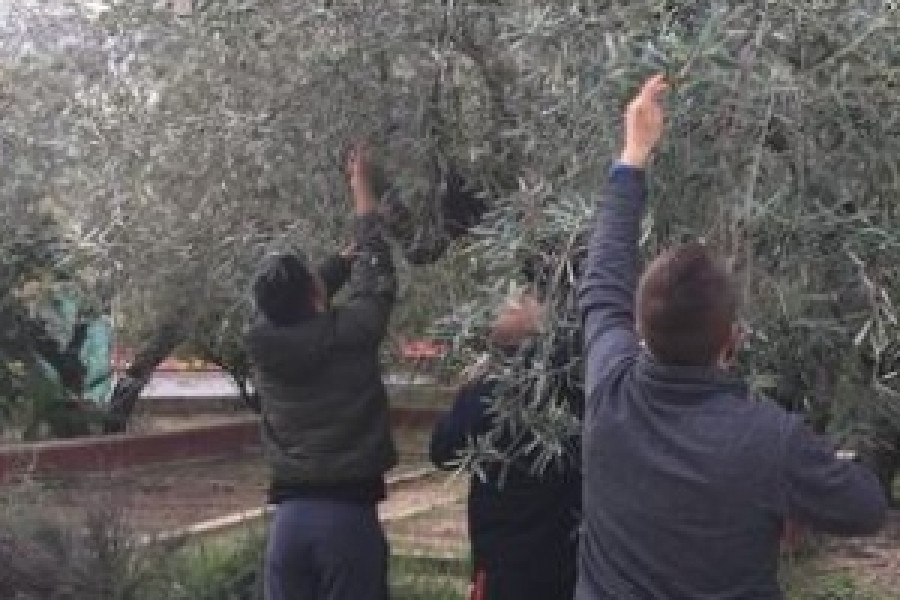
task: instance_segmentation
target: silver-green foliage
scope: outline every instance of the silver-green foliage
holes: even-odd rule
[[[287,2],[210,0],[182,19],[148,1],[112,2],[108,11],[47,16],[51,2],[37,2],[40,23],[66,24],[68,42],[21,49],[4,73],[2,86],[14,92],[3,116],[5,130],[28,142],[9,177],[38,179],[72,218],[72,250],[115,297],[132,327],[180,318],[188,329],[213,310],[223,339],[233,339],[246,315],[245,290],[258,257],[276,247],[302,245],[312,251],[334,248],[347,218],[339,155],[351,136],[370,137],[386,170],[423,223],[434,223],[434,176],[451,164],[489,196],[494,207],[465,253],[446,264],[468,264],[468,271],[439,270],[442,280],[483,287],[471,303],[445,293],[454,286],[417,285],[405,298],[438,313],[454,305],[464,333],[474,332],[520,274],[521,262],[545,253],[553,299],[539,357],[577,334],[570,284],[593,206],[603,188],[606,169],[619,148],[622,106],[644,76],[662,68],[673,77],[668,133],[651,171],[652,206],[643,241],[648,255],[684,236],[701,236],[734,261],[743,283],[750,336],[744,367],[757,386],[849,435],[890,437],[899,422],[897,300],[900,257],[897,154],[900,147],[898,12],[891,2],[706,1],[702,2],[497,0]],[[564,408],[511,397],[496,403],[505,422],[537,432],[552,455],[561,435],[577,426]],[[543,399],[560,381],[540,363],[517,365],[519,388]]]
[[[788,406],[809,411],[819,426],[828,426],[843,436],[895,445],[900,424],[900,340],[895,302],[900,289],[898,220],[900,125],[897,36],[900,17],[890,3],[799,2],[692,2],[640,2],[570,3],[505,11],[494,52],[512,49],[522,70],[506,97],[520,119],[508,138],[527,149],[525,184],[487,229],[479,250],[504,272],[513,273],[521,250],[550,247],[568,257],[578,253],[577,232],[584,232],[606,170],[619,147],[621,107],[643,77],[658,69],[668,73],[675,84],[669,103],[668,134],[650,173],[652,206],[643,237],[647,255],[686,236],[704,238],[735,263],[745,294],[744,316],[752,332],[743,363],[750,380]],[[552,332],[572,323],[570,307],[550,315]],[[532,374],[538,390],[548,374]],[[509,421],[522,420],[514,411],[504,410]]]

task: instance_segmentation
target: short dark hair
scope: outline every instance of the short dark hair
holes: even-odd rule
[[[676,246],[662,253],[649,266],[641,278],[638,291],[637,314],[638,323],[650,353],[662,363],[675,365],[708,366],[713,364],[732,333],[733,325],[736,321],[739,302],[736,286],[724,262],[717,259],[712,250],[700,243],[691,242]]]
[[[304,259],[294,254],[278,254],[265,260],[253,283],[253,295],[258,308],[268,320],[277,325],[290,325],[295,324],[315,314],[315,281],[307,267]]]

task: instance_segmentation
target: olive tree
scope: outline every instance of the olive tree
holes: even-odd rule
[[[302,247],[315,256],[338,246],[348,221],[340,158],[349,138],[368,137],[375,153],[392,236],[399,240],[409,292],[403,297],[420,322],[451,310],[460,330],[459,349],[471,347],[500,298],[532,277],[547,297],[546,331],[529,354],[510,363],[510,385],[494,399],[502,426],[537,434],[540,468],[568,451],[565,441],[578,430],[577,412],[554,400],[560,390],[578,385],[580,344],[573,291],[590,219],[620,142],[622,107],[644,77],[662,69],[673,83],[666,140],[650,172],[652,203],[642,242],[647,256],[682,238],[702,238],[731,260],[741,282],[750,337],[741,365],[754,386],[848,442],[867,445],[883,460],[885,481],[896,464],[899,415],[897,314],[898,262],[898,12],[885,1],[800,3],[729,0],[679,3],[656,0],[618,1],[482,0],[413,2],[400,0],[295,2],[210,0],[172,8],[147,1],[106,3],[106,10],[74,17],[82,44],[63,64],[19,65],[61,102],[52,115],[43,101],[29,112],[47,114],[39,146],[55,160],[51,186],[80,225],[73,248],[109,287],[129,328],[168,340],[157,349],[191,338],[206,346],[229,342],[228,361],[248,314],[247,288],[258,258],[275,249]],[[473,447],[472,458],[494,455],[490,436]],[[421,283],[423,261],[440,284]]]
[[[420,136],[398,130],[412,126],[405,112],[372,117],[391,103],[389,85],[379,96],[375,70],[351,70],[353,28],[335,15],[279,3],[251,7],[215,2],[182,18],[161,3],[95,3],[89,12],[82,6],[37,2],[20,9],[15,15],[42,44],[24,44],[10,86],[26,80],[31,94],[18,93],[22,115],[16,126],[34,137],[34,148],[48,155],[54,166],[41,181],[71,225],[69,256],[92,276],[98,297],[115,309],[125,342],[138,347],[137,355],[113,394],[112,409],[121,427],[153,369],[177,346],[184,345],[226,368],[246,393],[248,366],[239,341],[248,313],[247,290],[256,265],[265,253],[303,247],[315,260],[344,241],[349,220],[341,166],[342,151],[354,136],[398,145],[393,163],[401,165],[423,145]],[[433,262],[449,243],[434,226],[426,232],[420,209],[401,198],[390,205],[401,209],[394,232],[405,239],[404,254],[414,262]],[[412,110],[419,109],[417,91],[392,92]],[[404,286],[406,298],[427,288],[435,299],[438,285]],[[423,313],[415,307],[403,314],[406,321],[423,323]],[[396,178],[381,186],[408,193],[413,186],[398,186]],[[427,178],[419,186],[437,186],[436,177]],[[372,101],[359,103],[358,94],[367,94]]]

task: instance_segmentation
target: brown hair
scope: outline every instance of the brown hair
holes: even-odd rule
[[[737,318],[738,296],[736,287],[728,270],[722,261],[718,260],[710,249],[700,243],[692,242],[673,247],[660,255],[651,263],[641,278],[638,291],[637,308],[638,325],[649,350],[657,360],[666,364],[702,366],[713,365],[732,334],[732,328]]]

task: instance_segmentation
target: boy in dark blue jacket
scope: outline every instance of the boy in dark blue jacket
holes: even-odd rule
[[[574,590],[578,523],[580,508],[581,480],[575,455],[558,464],[550,465],[542,475],[535,475],[527,458],[514,460],[508,466],[492,461],[482,466],[484,478],[473,473],[468,501],[469,530],[475,571],[472,600],[571,600]],[[489,410],[489,402],[502,382],[488,373],[478,375],[460,389],[452,409],[436,424],[431,443],[431,459],[438,467],[451,469],[472,438],[483,436],[499,426]],[[527,296],[518,306],[505,308],[491,331],[493,344],[513,351],[537,330],[539,305]],[[513,442],[509,431],[503,431],[496,448],[511,455],[531,441],[531,437]],[[580,403],[581,390],[566,390],[571,402]],[[573,439],[573,452],[577,454],[576,443]]]
[[[805,426],[800,416],[789,414],[767,399],[756,397],[728,371],[742,335],[737,324],[738,294],[729,274],[711,250],[697,243],[676,246],[656,258],[640,277],[638,243],[647,194],[644,167],[662,133],[664,80],[653,77],[627,109],[625,152],[612,170],[608,194],[600,206],[580,293],[586,353],[585,415],[583,432],[584,514],[576,600],[661,600],[730,599],[776,600],[782,597],[777,578],[779,540],[787,519],[830,534],[873,534],[883,522],[887,502],[876,477],[862,465],[844,459]]]

